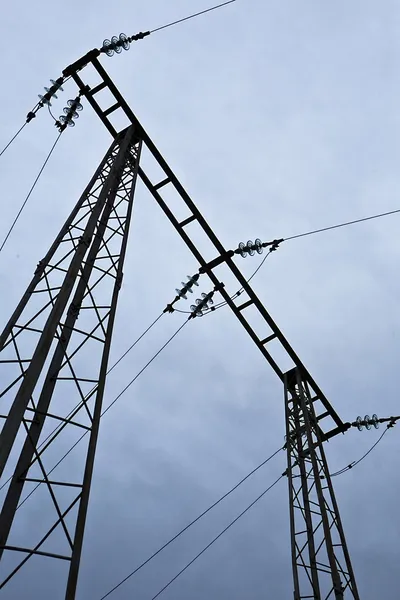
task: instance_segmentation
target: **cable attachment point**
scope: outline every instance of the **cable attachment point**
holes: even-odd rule
[[[123,49],[127,51],[130,47],[130,42],[142,39],[148,35],[150,35],[150,31],[146,32],[141,32],[136,35],[129,37],[122,33],[118,36],[113,36],[111,40],[107,39],[104,40],[100,52],[105,54],[111,58],[115,53],[120,54]]]
[[[202,298],[196,299],[196,303],[189,307],[192,312],[189,318],[199,317],[203,316],[204,312],[208,310],[212,310],[212,306],[214,303],[212,298],[215,292],[214,290],[207,294],[202,292],[201,297]]]
[[[60,116],[58,121],[56,121],[55,125],[61,133],[65,130],[67,126],[74,127],[75,125],[75,120],[79,118],[79,112],[83,110],[83,106],[80,102],[80,94],[74,100],[70,99],[67,102],[67,106],[63,108],[64,115]]]
[[[271,246],[270,248],[270,252],[276,251],[278,248],[280,243],[281,243],[285,240],[282,238],[278,240],[277,239],[272,241],[272,242],[265,243],[264,242],[263,247]]]
[[[128,38],[130,42],[134,41],[138,41],[143,39],[151,34],[151,31],[148,31],[144,32],[139,32],[139,33]]]
[[[51,99],[53,98],[57,99],[56,93],[59,91],[64,91],[62,85],[64,81],[64,77],[60,77],[56,80],[50,79],[51,87],[44,87],[46,93],[44,95],[40,94],[38,96],[40,100],[36,107],[32,111],[28,112],[26,119],[26,123],[28,123],[34,119],[38,110],[46,105],[51,106]]]
[[[192,287],[200,285],[197,282],[200,276],[197,272],[194,276],[187,276],[188,280],[187,282],[181,282],[182,287],[181,289],[175,288],[177,295],[173,301],[164,309],[164,313],[168,312],[172,313],[174,310],[173,305],[177,302],[182,298],[186,300],[188,292],[193,293]]]

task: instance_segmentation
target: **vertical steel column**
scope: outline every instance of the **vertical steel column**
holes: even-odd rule
[[[286,441],[288,465],[287,473],[289,486],[291,545],[294,586],[294,600],[310,598],[317,600],[327,600],[331,598],[336,600],[359,599],[357,588],[330,476],[314,406],[316,398],[312,398],[308,386],[299,369],[295,368],[285,374]]]
[[[0,515],[0,558],[5,550],[27,555],[0,582],[0,590],[32,556],[39,555],[70,561],[66,598],[72,600],[75,596],[105,383],[109,355],[118,297],[120,291],[142,143],[132,126],[116,137],[104,159],[44,260],[40,262],[31,283],[0,338],[0,364],[6,377],[1,378],[0,395],[10,406],[0,436],[0,472],[12,469],[8,487]],[[26,484],[39,486],[48,491],[57,518],[37,542],[19,546],[7,545]],[[45,463],[63,432],[83,431],[88,434],[82,481],[78,483],[64,476],[55,481],[49,479],[50,471]],[[63,554],[42,548],[57,529],[56,547],[60,548],[60,530],[68,549]],[[65,509],[67,488],[77,491]],[[72,508],[76,512],[71,524]],[[52,423],[57,426],[48,433]],[[75,403],[71,410],[71,403],[75,396]]]

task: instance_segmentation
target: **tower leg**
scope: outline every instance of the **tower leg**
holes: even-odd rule
[[[4,377],[0,379],[0,396],[9,404],[0,436],[0,473],[12,473],[0,514],[0,558],[7,549],[15,556],[25,555],[0,582],[0,590],[33,555],[63,559],[70,564],[65,596],[67,600],[74,600],[102,406],[107,367],[118,297],[121,285],[141,149],[141,144],[132,126],[117,136],[84,193],[43,261],[39,264],[32,281],[0,338],[0,366],[4,371]],[[18,529],[19,506],[23,493],[38,485],[47,492],[54,512],[40,539],[17,545],[8,542],[14,526]],[[68,476],[50,477],[48,459],[60,454],[60,449],[78,432],[87,434],[87,444],[80,470],[83,474],[72,481]],[[51,550],[52,538],[55,550]]]
[[[322,443],[322,438],[314,406],[314,399],[298,368],[294,368],[285,375],[286,447],[287,447],[291,542],[292,562],[294,585],[294,600],[301,600],[309,598],[316,600],[346,600],[350,599],[359,600],[358,592],[336,500]]]

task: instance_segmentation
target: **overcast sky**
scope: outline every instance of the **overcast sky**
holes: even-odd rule
[[[399,111],[400,6],[396,0],[339,2],[239,0],[231,6],[151,36],[133,45],[129,53],[101,59],[134,111],[227,248],[256,237],[269,240],[399,207],[400,116]],[[281,445],[285,430],[281,383],[228,308],[192,322],[104,418],[99,441],[77,598],[97,600],[177,531]],[[344,421],[375,412],[381,417],[399,413],[397,376],[400,338],[399,297],[400,215],[284,243],[254,279],[254,289]],[[3,52],[0,60],[2,80],[0,146],[4,145],[23,121],[49,79],[58,77],[64,67],[112,35],[150,29],[211,5],[211,0],[88,1],[75,5],[45,0],[35,6],[23,1],[3,7],[1,25]],[[287,484],[284,480],[162,595],[167,600],[292,598]],[[32,275],[112,140],[90,108],[86,105],[76,128],[66,131],[0,259],[0,328],[5,324]],[[333,480],[362,600],[398,599],[399,533],[399,431],[395,427],[358,468]],[[180,281],[199,267],[143,186],[139,184],[112,350],[112,360],[119,356],[173,298]],[[283,452],[194,528],[117,591],[110,598],[148,600],[207,543],[286,468]],[[57,133],[44,109],[0,160],[2,182],[0,236],[2,240]],[[63,565],[39,558],[2,592],[4,599],[63,599]],[[184,315],[167,315],[108,379],[106,405],[182,323]],[[379,432],[352,431],[328,443],[326,450],[332,472],[359,458],[376,440]],[[43,505],[33,497],[24,507],[24,531],[41,519]],[[54,106],[55,116],[77,91],[71,83]],[[247,276],[259,264],[256,258],[237,261]],[[198,291],[210,291],[206,280]],[[81,459],[78,450],[71,467]]]

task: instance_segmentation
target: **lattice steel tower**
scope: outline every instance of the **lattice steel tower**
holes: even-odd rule
[[[226,250],[157,149],[98,60],[99,53],[112,54],[114,40],[100,50],[93,50],[65,70],[57,85],[70,76],[77,84],[80,96],[90,104],[112,136],[111,146],[47,254],[39,263],[32,280],[0,337],[0,392],[3,424],[0,436],[0,470],[6,491],[0,515],[0,554],[3,559],[1,590],[31,557],[37,557],[36,573],[46,574],[51,559],[65,561],[68,567],[65,580],[60,580],[60,590],[67,600],[75,599],[79,567],[112,333],[122,279],[137,176],[141,179],[199,263],[199,274],[209,278],[283,383],[285,397],[291,541],[294,582],[294,599],[339,600],[359,599],[348,550],[323,448],[324,441],[348,429],[351,424],[343,422],[307,370],[236,265],[237,251]],[[35,485],[47,492],[49,504],[43,505],[43,531],[33,540],[19,525],[21,512],[18,507]],[[64,434],[69,441],[75,431],[86,435],[86,448],[73,472],[49,473],[47,457],[65,449]],[[150,153],[164,175],[154,183],[140,165],[141,147]],[[193,227],[202,229],[216,258],[208,263],[194,242]],[[227,268],[241,292],[233,297],[219,277],[220,266]],[[182,221],[162,194],[167,188],[180,202],[187,214]],[[109,118],[116,110],[124,114],[130,125],[118,133]],[[80,78],[81,69],[94,69],[99,83],[91,88]],[[104,88],[115,98],[107,110],[101,109],[96,97]],[[260,331],[253,328],[245,314],[249,307],[259,315]],[[251,254],[254,249],[250,243],[240,253]],[[279,362],[272,357],[271,349],[278,348]],[[125,36],[118,47],[130,43]],[[292,364],[289,371],[280,364]]]

